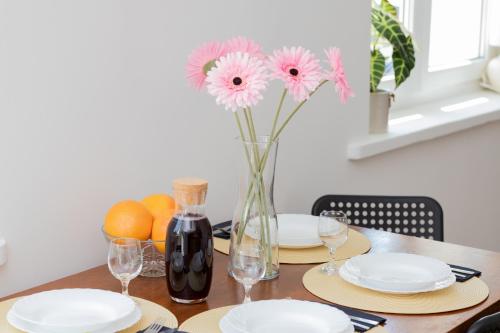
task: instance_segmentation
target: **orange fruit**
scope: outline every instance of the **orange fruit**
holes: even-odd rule
[[[111,207],[105,218],[104,227],[104,231],[109,235],[116,237],[122,237],[135,238],[141,240],[146,240],[150,238],[153,222],[153,217],[147,208],[139,202],[131,200],[126,200],[118,203]]]
[[[165,252],[165,243],[167,231],[170,222],[173,215],[175,211],[171,209],[170,214],[154,219],[151,238],[154,242],[153,243],[158,250],[159,251],[164,254]]]
[[[145,197],[142,202],[147,209],[148,209],[155,219],[160,217],[171,216],[171,210],[175,209],[176,206],[175,201],[172,197],[166,194],[156,194]]]

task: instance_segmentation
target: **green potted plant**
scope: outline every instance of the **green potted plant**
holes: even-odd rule
[[[392,69],[394,73],[395,85],[395,90],[408,78],[415,64],[415,51],[413,39],[410,34],[406,32],[404,26],[398,19],[396,8],[387,0],[372,1],[371,21],[372,33],[370,71],[370,133],[383,133],[387,131],[388,117],[391,101],[394,97],[393,92],[379,89],[380,82],[385,73]]]

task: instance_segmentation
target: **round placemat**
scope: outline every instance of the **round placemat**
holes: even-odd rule
[[[142,313],[142,319],[133,326],[125,330],[120,331],[120,333],[134,333],[145,328],[155,320],[160,317],[165,319],[165,325],[172,328],[176,328],[178,326],[178,322],[175,316],[167,309],[157,304],[141,298],[132,297],[140,306]],[[6,320],[7,313],[18,298],[14,298],[0,303],[0,333],[21,333],[23,332],[11,326]]]
[[[321,265],[313,268],[306,272],[303,278],[303,286],[314,295],[330,302],[362,310],[386,313],[403,314],[427,314],[447,312],[471,307],[480,303],[488,297],[489,291],[488,287],[480,278],[473,278],[465,282],[457,282],[448,288],[437,291],[407,295],[401,295],[382,293],[355,286],[345,281],[339,275],[329,276],[321,273],[319,268]]]
[[[221,333],[221,330],[219,328],[219,322],[224,315],[235,306],[233,305],[229,306],[217,308],[200,313],[190,318],[185,321],[180,325],[179,330],[184,331],[191,333]]]
[[[222,333],[219,327],[219,323],[223,316],[230,310],[235,306],[233,305],[214,309],[203,312],[188,319],[180,325],[179,330],[185,331],[191,333]],[[381,326],[377,326],[372,329],[366,332],[373,333],[386,333],[387,331]]]
[[[285,264],[306,264],[323,263],[329,261],[330,257],[328,250],[325,246],[314,247],[314,248],[299,249],[279,248],[279,262]],[[347,242],[338,249],[335,256],[336,260],[344,260],[369,251],[371,247],[370,241],[364,234],[350,228]],[[229,252],[230,241],[220,238],[214,237],[214,248],[221,253],[228,254]]]

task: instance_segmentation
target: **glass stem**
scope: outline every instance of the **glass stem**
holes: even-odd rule
[[[245,284],[244,287],[244,291],[245,295],[243,303],[247,303],[251,302],[250,291],[252,287],[253,286]]]
[[[122,295],[127,296],[129,296],[128,290],[129,280],[121,280],[122,288]]]
[[[331,269],[335,269],[336,266],[335,261],[335,257],[336,247],[329,247],[330,260],[328,264],[329,268]]]

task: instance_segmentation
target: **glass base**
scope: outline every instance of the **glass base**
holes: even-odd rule
[[[171,299],[176,302],[178,303],[185,304],[195,304],[205,302],[207,298],[205,296],[205,298],[190,300],[181,299],[177,298],[171,296]]]
[[[160,242],[156,242],[150,240],[142,242],[143,252],[143,268],[140,274],[141,276],[153,278],[158,277],[163,277],[166,275],[165,268],[165,256],[158,249]]]
[[[320,271],[324,274],[331,276],[336,275],[337,273],[337,268],[328,264],[326,264],[320,268]]]
[[[270,274],[267,274],[261,279],[262,281],[271,280],[279,277],[279,271],[274,271]]]
[[[157,277],[162,277],[166,276],[165,267],[165,262],[162,260],[157,260],[155,261],[150,261],[144,262],[143,268],[140,274],[141,276],[154,278]]]

